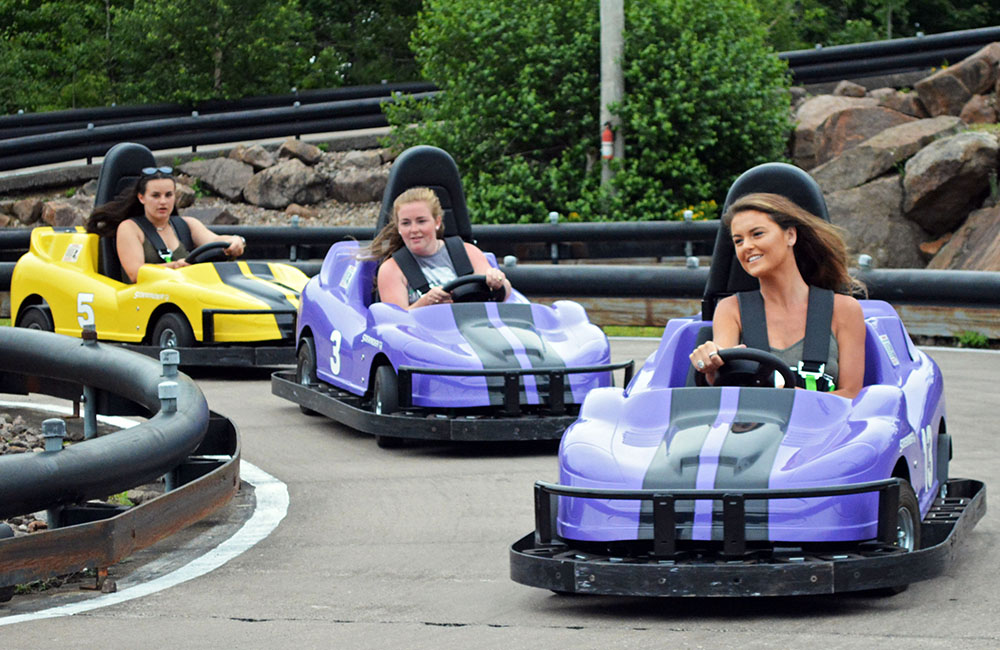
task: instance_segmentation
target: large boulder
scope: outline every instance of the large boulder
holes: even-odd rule
[[[919,253],[919,244],[927,237],[918,226],[902,217],[901,210],[902,193],[899,176],[893,175],[878,179],[859,187],[833,192],[826,196],[831,222],[843,229],[849,253],[855,259],[862,254],[870,255],[874,266],[884,268],[922,268],[925,264]]]
[[[960,113],[960,118],[965,122],[969,124],[979,123],[990,124],[996,123],[998,118],[996,95],[987,95],[977,94],[972,97],[963,107]]]
[[[55,227],[80,226],[85,224],[85,215],[69,201],[56,200],[45,202],[42,206],[41,219],[45,224]]]
[[[905,216],[919,225],[932,235],[938,236],[952,230],[960,224],[972,210],[978,208],[989,193],[990,176],[996,173],[1000,149],[995,136],[981,132],[966,132],[933,141],[911,158],[905,165],[903,211]]]
[[[904,92],[891,89],[891,92],[878,95],[879,104],[887,108],[918,118],[925,118],[930,116],[920,99],[918,94],[913,92]]]
[[[349,168],[334,173],[329,180],[329,197],[342,202],[353,203],[362,203],[380,201],[386,187],[388,178],[388,170],[381,168]]]
[[[966,220],[934,257],[928,265],[929,269],[945,269],[991,271],[1000,271],[1000,205],[973,211]]]
[[[819,127],[815,158],[818,165],[824,163],[877,134],[891,127],[915,121],[914,117],[880,106],[845,109],[833,114]]]
[[[251,166],[255,171],[259,171],[275,164],[276,160],[274,154],[269,151],[259,144],[247,145],[241,144],[231,150],[228,157]]]
[[[190,176],[198,178],[208,189],[230,201],[236,201],[241,198],[244,186],[250,181],[254,174],[253,168],[247,164],[231,158],[220,158],[187,162],[180,166],[180,171]]]
[[[289,138],[283,142],[278,151],[278,158],[290,158],[297,159],[308,165],[316,165],[321,159],[324,152],[316,146],[294,138]]]
[[[307,204],[318,203],[326,198],[326,183],[324,178],[297,158],[290,158],[253,175],[243,190],[244,198],[251,204],[273,209],[283,209],[292,203],[302,203]]]
[[[1000,43],[991,43],[959,63],[942,69],[916,83],[914,87],[924,105],[931,115],[959,115],[963,107],[974,95],[991,92],[998,79],[998,64],[1000,64]]]
[[[940,117],[911,121],[891,127],[875,135],[810,172],[825,192],[831,192],[859,186],[890,171],[935,139],[956,133],[964,124],[959,118],[951,116]]]
[[[795,118],[796,126],[793,139],[792,154],[795,164],[804,169],[810,169],[817,164],[816,157],[819,140],[818,130],[821,126],[831,115],[850,108],[867,107],[873,107],[878,105],[878,100],[869,97],[861,98],[827,95],[818,95],[803,102],[795,112]]]

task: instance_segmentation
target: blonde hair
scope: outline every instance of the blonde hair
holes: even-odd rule
[[[441,221],[436,233],[438,239],[443,238],[444,225],[443,220],[443,209],[436,193],[428,187],[413,187],[403,192],[394,200],[391,219],[376,236],[373,240],[359,255],[362,259],[373,259],[382,262],[405,245],[398,231],[398,214],[400,206],[411,203],[420,202],[426,203],[434,219]]]
[[[847,248],[840,228],[813,214],[781,194],[755,193],[741,197],[733,203],[722,217],[723,226],[730,230],[733,218],[738,213],[753,210],[766,213],[783,231],[795,226],[797,235],[793,251],[798,269],[807,284],[847,294],[866,294],[865,284],[849,275]]]

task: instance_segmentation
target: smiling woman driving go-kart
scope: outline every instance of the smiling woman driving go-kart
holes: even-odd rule
[[[96,207],[87,223],[87,230],[102,236],[115,236],[124,281],[134,283],[140,267],[146,264],[157,264],[176,269],[193,263],[239,257],[245,251],[245,240],[239,236],[216,235],[196,218],[178,216],[176,210],[176,184],[170,167],[150,167],[142,169],[142,174],[131,187],[127,188],[112,201]]]
[[[782,367],[790,367],[794,375],[783,373],[799,387],[827,391],[853,399],[863,386],[866,333],[862,308],[856,299],[844,293],[860,285],[848,275],[846,245],[834,226],[778,194],[756,193],[738,198],[723,215],[723,226],[728,230],[741,268],[759,283],[759,290],[741,292],[718,301],[713,322],[713,340],[700,344],[690,355],[691,363],[710,385],[730,385],[731,361],[748,359],[747,353],[728,349],[741,345],[770,353],[781,361],[751,359],[763,370],[781,371]]]
[[[368,249],[368,256],[381,261],[377,276],[377,287],[381,301],[408,309],[434,304],[471,301],[504,300],[510,295],[511,285],[501,270],[491,266],[480,249],[456,236],[444,237],[443,210],[438,196],[429,187],[413,187],[400,194],[393,203],[391,220],[378,234]]]

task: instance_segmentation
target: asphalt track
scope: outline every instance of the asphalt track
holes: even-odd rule
[[[0,608],[0,648],[331,648],[741,648],[1000,648],[1000,590],[996,589],[1000,513],[991,509],[962,546],[959,558],[944,575],[892,597],[861,595],[803,598],[725,599],[654,599],[560,596],[514,583],[508,578],[508,546],[532,528],[532,483],[537,479],[556,479],[555,447],[551,444],[428,446],[381,451],[371,438],[325,420],[303,416],[295,405],[272,396],[266,374],[197,377],[213,409],[233,418],[241,430],[245,460],[276,481],[287,486],[287,513],[271,533],[210,571],[135,598],[100,601],[109,603],[68,616],[43,617],[55,607],[108,596],[71,589],[16,599]],[[1000,353],[930,349],[944,371],[950,430],[956,446],[951,475],[976,478],[998,490]],[[256,512],[276,518],[273,501],[248,483],[226,511],[112,570],[121,592],[171,575],[212,552],[245,530]],[[613,341],[614,360],[645,359],[656,343],[632,339]],[[5,616],[20,622],[3,626]]]

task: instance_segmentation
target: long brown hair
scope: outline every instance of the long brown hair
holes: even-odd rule
[[[811,213],[782,195],[766,193],[754,193],[741,197],[733,203],[722,217],[723,226],[730,230],[733,217],[738,213],[751,210],[766,213],[783,231],[795,226],[797,235],[793,250],[797,267],[807,284],[847,294],[865,293],[864,284],[849,275],[847,248],[840,228]]]
[[[362,259],[373,259],[382,262],[405,245],[398,229],[398,215],[399,207],[405,204],[424,201],[429,207],[432,217],[436,220],[442,220],[436,233],[438,239],[443,238],[443,209],[436,193],[428,187],[412,187],[403,192],[394,200],[391,219],[376,236],[373,240],[358,256]]]
[[[145,215],[144,208],[138,198],[138,194],[145,194],[148,181],[162,179],[169,179],[177,183],[171,174],[157,170],[155,173],[141,176],[136,182],[121,192],[115,199],[94,208],[86,224],[87,232],[95,233],[101,236],[114,236],[120,223],[132,217]],[[175,201],[172,215],[178,214]]]

